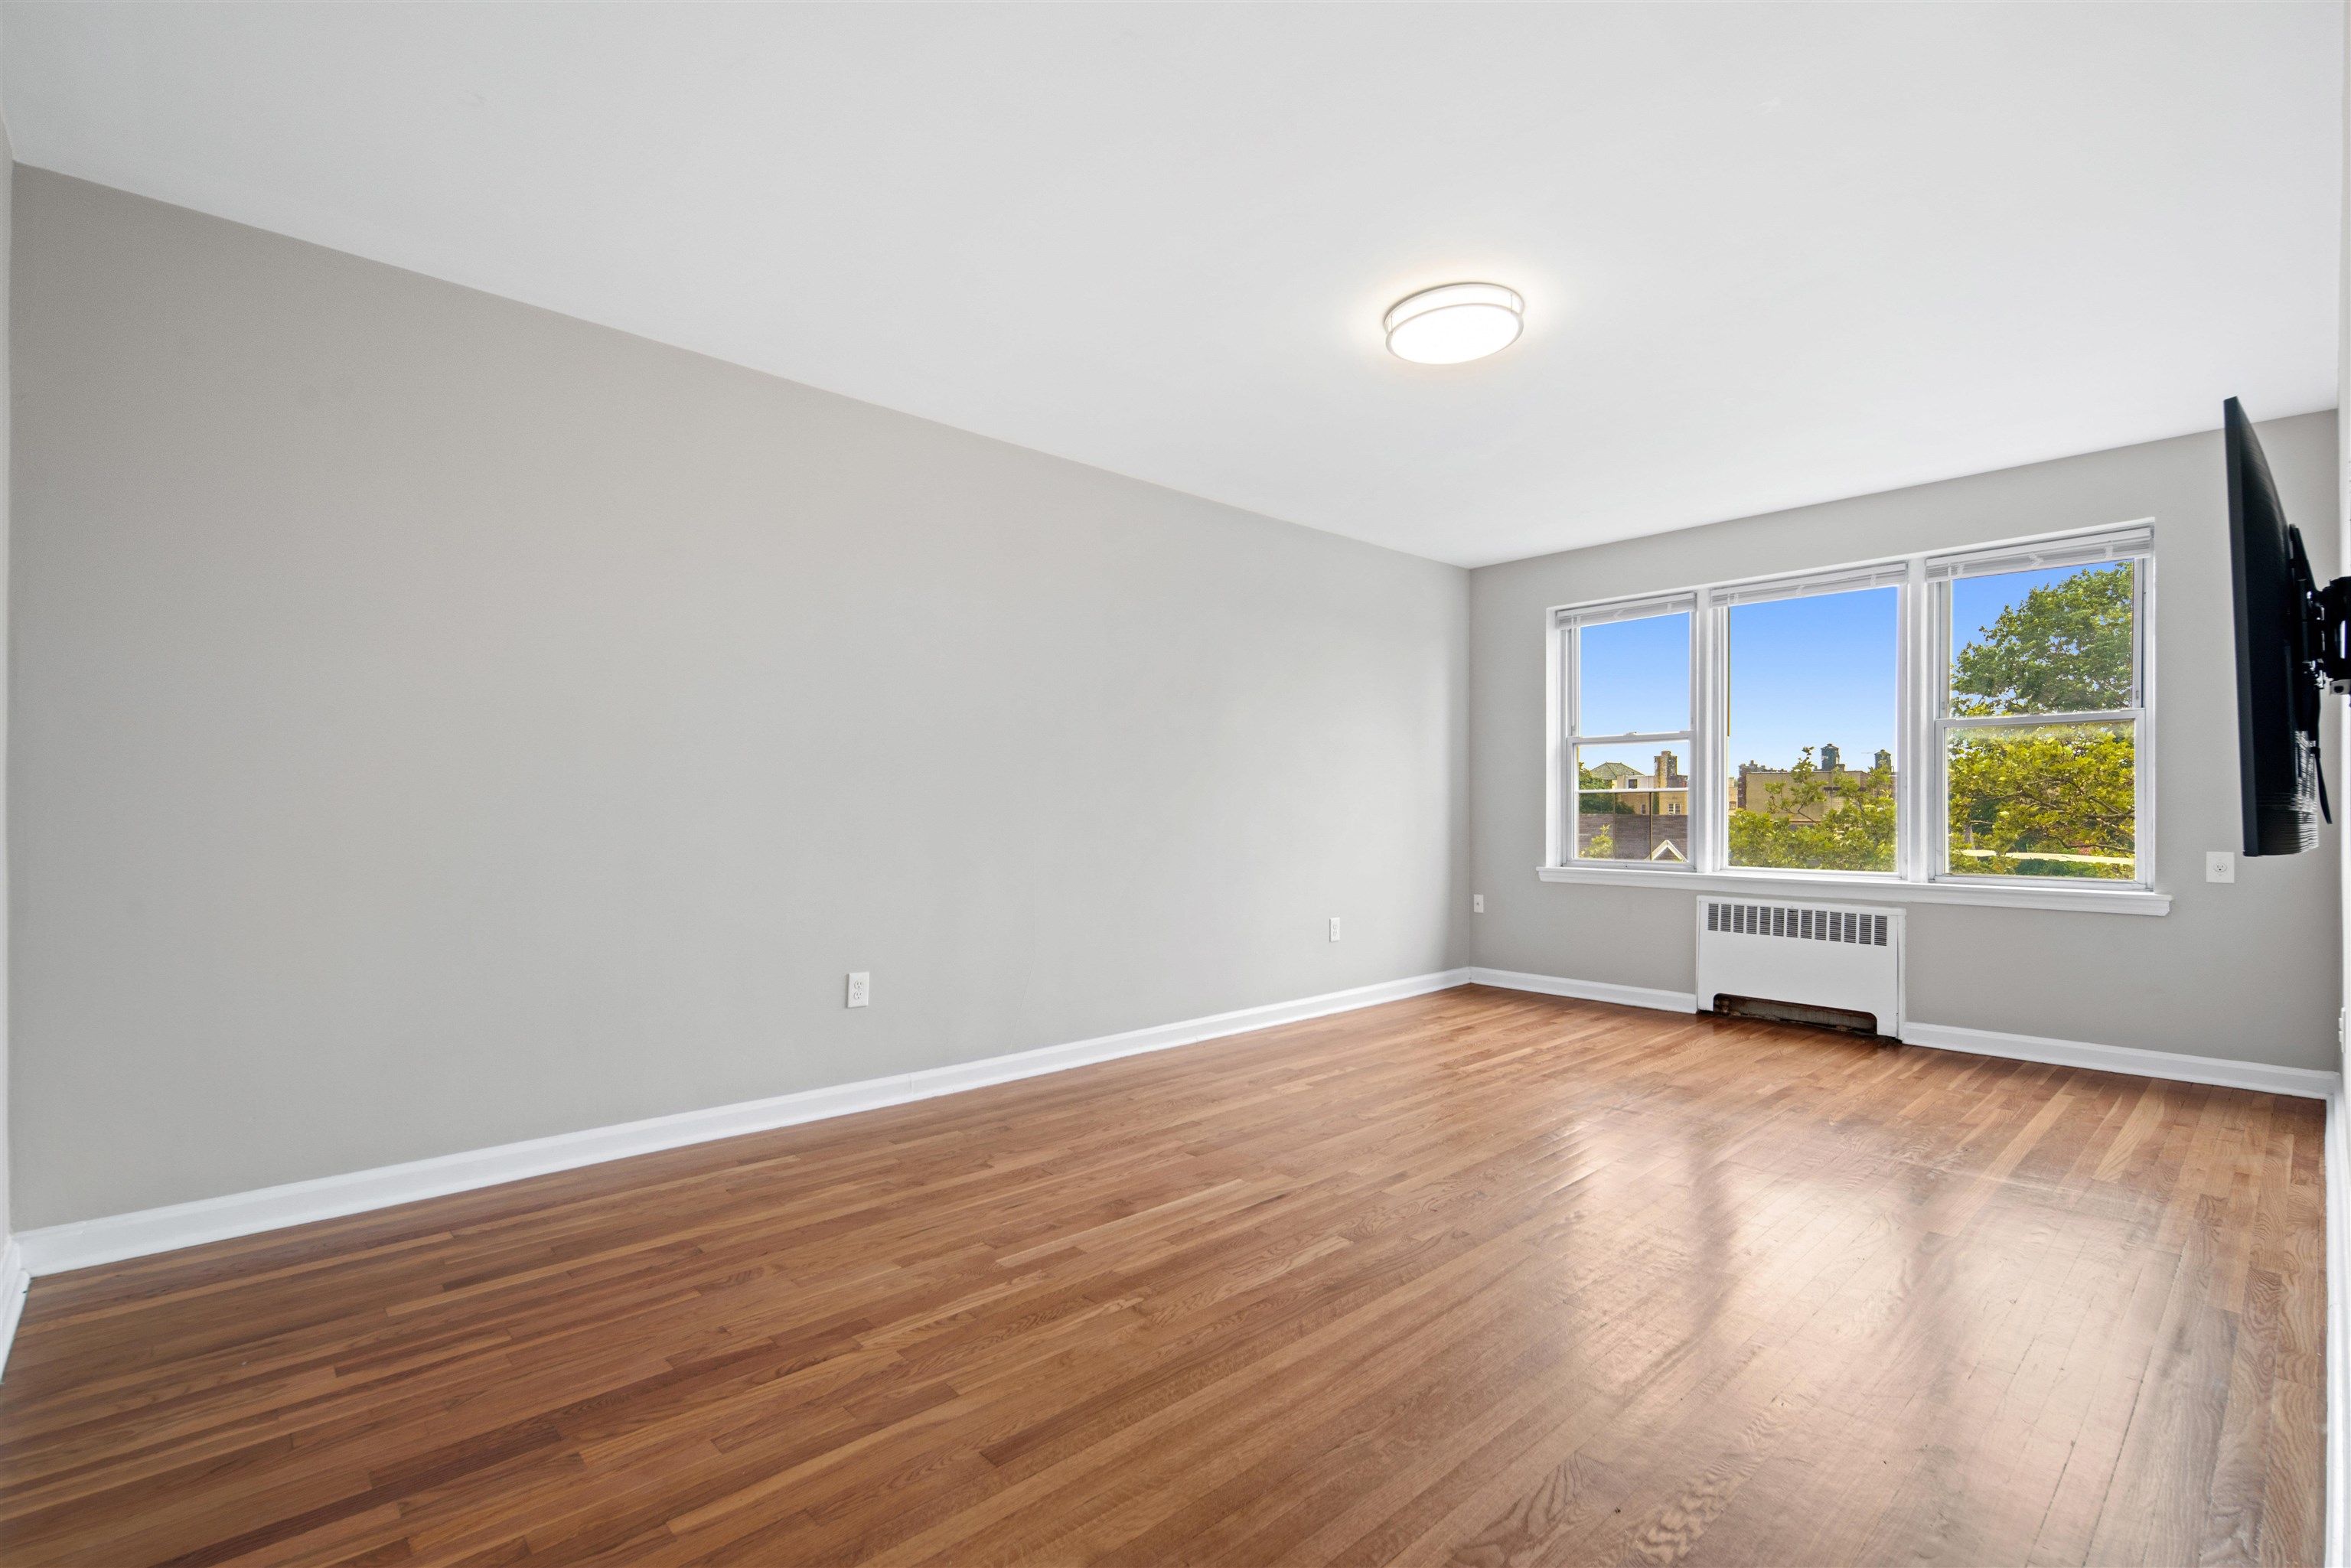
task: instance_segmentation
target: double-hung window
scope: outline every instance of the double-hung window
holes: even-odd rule
[[[1934,755],[1938,764],[1933,870],[1950,879],[2053,877],[2142,883],[2141,829],[2150,818],[2152,770],[2137,764],[2151,749],[2147,602],[2151,574],[2151,530],[2142,528],[2090,538],[1928,559]]]
[[[1690,865],[1690,790],[1694,596],[1685,595],[1598,607],[1566,614],[1558,621],[1564,728],[1556,763],[1565,853],[1572,862]]]
[[[1713,588],[1706,596],[1716,620],[1724,771],[1715,794],[1723,808],[1708,822],[1721,835],[1711,864],[1734,868],[1891,874],[1898,869],[1896,764],[1899,744],[1902,612],[1906,563]]]
[[[2162,911],[2152,883],[2152,526],[2135,526],[1737,582],[1553,611],[1548,879],[1614,881],[1682,874],[1736,881],[1844,881],[1905,896]]]

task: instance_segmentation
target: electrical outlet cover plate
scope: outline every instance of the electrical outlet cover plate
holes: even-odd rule
[[[849,972],[847,978],[847,988],[846,1006],[852,1009],[867,1007],[870,1002],[870,972]]]
[[[2232,852],[2210,851],[2206,854],[2206,878],[2209,883],[2232,883],[2235,880],[2235,856]]]

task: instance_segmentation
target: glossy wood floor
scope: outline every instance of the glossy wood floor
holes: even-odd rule
[[[1468,988],[1268,1032],[38,1282],[0,1394],[0,1560],[36,1563],[2193,1563],[2314,1562],[2320,1539],[2323,1257],[2318,1103],[1855,1042],[1826,1035]]]

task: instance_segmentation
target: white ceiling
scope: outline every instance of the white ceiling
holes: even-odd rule
[[[2202,429],[2233,392],[2262,418],[2334,405],[2343,15],[2338,4],[2010,5],[12,5],[4,16],[5,116],[21,160],[444,277],[1199,495],[1447,561],[1475,564]],[[1460,278],[1504,282],[1529,300],[1524,339],[1495,360],[1442,369],[1385,355],[1378,318],[1402,294]]]

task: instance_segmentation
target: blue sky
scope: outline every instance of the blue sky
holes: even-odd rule
[[[1670,731],[1689,728],[1689,615],[1681,613],[1589,626],[1581,632],[1581,733],[1598,734]]]
[[[1729,768],[1751,760],[1771,767],[1789,767],[1804,746],[1838,745],[1848,766],[1868,766],[1876,749],[1894,747],[1896,736],[1896,590],[1886,588],[1736,606],[1729,613],[1730,663]],[[1688,616],[1677,614],[1587,627],[1581,632],[1583,734],[1675,730],[1688,727]],[[2032,589],[2060,580],[2083,568],[2072,568],[1962,580],[1953,585],[1954,642],[1962,646]],[[1655,747],[1634,747],[1624,756],[1646,770]],[[1618,754],[1611,748],[1588,753],[1586,767]]]
[[[1896,589],[1885,588],[1741,605],[1729,611],[1729,771],[1750,760],[1770,767],[1790,767],[1805,746],[1837,745],[1847,766],[1868,767],[1875,750],[1895,746],[1896,722]]]

